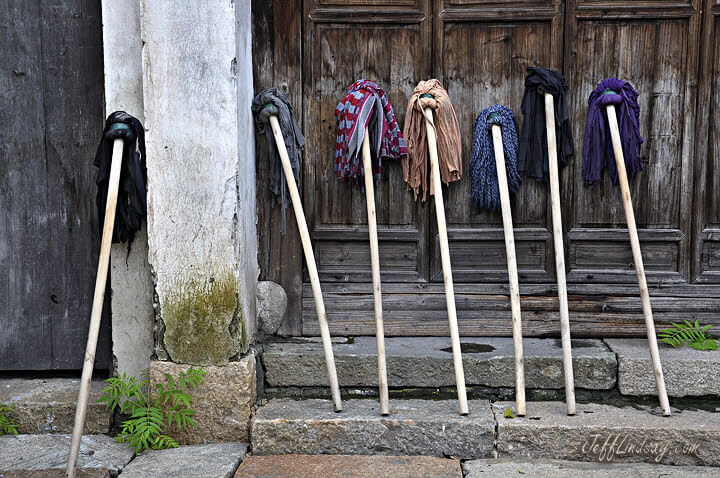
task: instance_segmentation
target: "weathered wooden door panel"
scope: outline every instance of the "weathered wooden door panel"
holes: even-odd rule
[[[706,0],[703,18],[702,52],[700,66],[699,94],[697,124],[697,157],[695,173],[696,180],[694,209],[695,242],[694,246],[693,276],[697,282],[720,283],[720,0]]]
[[[582,177],[582,151],[588,97],[599,81],[608,77],[630,80],[639,93],[641,134],[646,139],[641,151],[644,171],[631,183],[631,192],[649,282],[683,282],[689,279],[688,255],[690,243],[692,172],[694,157],[694,118],[700,21],[697,0],[683,4],[663,2],[614,2],[602,5],[582,0],[568,7],[565,67],[569,84],[573,131],[577,155],[564,175],[569,254],[569,282],[625,282],[631,285],[636,279],[627,234],[625,217],[619,188],[613,188],[607,174],[598,188],[584,188]]]
[[[370,268],[365,192],[338,180],[334,170],[334,158],[337,128],[334,112],[339,101],[347,92],[347,87],[360,78],[374,79],[388,93],[400,123],[404,121],[404,110],[417,78],[427,75],[429,64],[428,52],[429,26],[426,19],[428,6],[425,1],[380,3],[359,1],[352,3],[322,1],[306,3],[306,49],[305,105],[304,112],[308,143],[304,168],[305,205],[312,213],[312,231],[321,280],[325,282],[370,282]],[[382,281],[399,282],[427,281],[427,208],[416,203],[404,182],[400,161],[385,161],[382,181],[375,189]]]
[[[102,35],[99,2],[77,0],[62,2],[28,2],[23,0],[6,2],[0,10],[0,44],[4,50],[0,73],[0,248],[0,269],[6,275],[0,283],[0,370],[69,370],[81,368],[87,334],[99,246],[97,215],[95,207],[95,169],[91,163],[103,123]],[[110,324],[104,320],[99,339],[96,368],[109,367]]]
[[[332,334],[373,335],[374,322],[364,194],[337,182],[333,169],[336,125],[333,111],[349,83],[363,76],[375,79],[388,91],[402,126],[406,103],[417,80],[436,77],[446,85],[459,117],[463,139],[465,176],[444,189],[460,331],[464,335],[510,335],[511,327],[501,215],[476,209],[471,203],[468,167],[475,116],[485,107],[498,102],[511,106],[521,126],[520,105],[526,66],[541,66],[562,70],[570,84],[569,98],[577,155],[561,176],[571,326],[574,336],[644,336],[644,324],[619,191],[609,186],[607,177],[597,190],[583,188],[581,169],[587,97],[598,81],[612,75],[631,80],[641,95],[644,172],[633,182],[632,189],[655,318],[659,325],[687,318],[719,324],[720,288],[695,282],[720,282],[720,187],[715,178],[720,164],[716,112],[720,99],[720,56],[717,37],[719,0],[666,1],[519,0],[413,0],[386,2],[374,0],[328,0],[275,2],[271,14],[256,0],[256,27],[267,36],[254,40],[257,58],[274,61],[273,69],[256,68],[256,85],[289,87],[296,107],[302,102],[302,120],[308,143],[303,175],[304,200],[313,235]],[[388,164],[377,194],[385,329],[388,335],[447,335],[447,320],[432,199],[417,204],[403,183],[400,164]],[[524,331],[527,336],[558,336],[559,322],[547,185],[526,179],[512,204],[521,287]],[[294,237],[264,256],[271,277],[279,277],[292,303],[283,333],[319,334],[311,291],[295,262],[286,263],[286,253],[301,261],[299,241]],[[277,214],[266,206],[267,218]],[[302,47],[296,40],[302,30]]]
[[[562,4],[558,1],[499,2],[436,0],[435,67],[454,104],[461,128],[463,149],[463,179],[445,188],[446,211],[454,280],[459,283],[507,282],[506,258],[501,214],[474,207],[471,198],[471,179],[469,170],[475,118],[481,110],[496,103],[508,105],[517,116],[517,127],[519,132],[522,118],[520,108],[527,66],[560,67],[562,59]],[[552,246],[547,185],[528,179],[512,201],[513,216],[517,245],[519,275],[521,279],[536,282],[552,282],[555,271],[551,257]],[[431,280],[443,282],[435,219],[431,223]]]

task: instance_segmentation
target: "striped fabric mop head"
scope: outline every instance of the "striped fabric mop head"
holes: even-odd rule
[[[377,184],[382,176],[382,159],[398,159],[407,154],[407,146],[397,122],[394,111],[386,93],[374,81],[362,79],[352,84],[348,89],[348,93],[336,107],[335,114],[338,126],[335,159],[335,171],[341,181],[348,181],[363,188],[364,174],[362,156],[362,145],[366,127],[368,128],[370,149],[373,160],[373,173]]]
[[[512,112],[508,107],[496,104],[481,111],[474,124],[474,134],[472,152],[470,163],[470,171],[472,182],[472,197],[476,206],[483,207],[496,211],[500,210],[501,206],[494,147],[491,131],[492,125],[500,125],[502,132],[502,140],[507,174],[508,186],[510,194],[514,194],[521,184],[521,178],[518,172],[517,165],[518,138],[515,123],[515,118]]]
[[[602,169],[608,168],[613,186],[617,186],[619,181],[607,116],[606,106],[611,105],[616,105],[618,124],[627,173],[630,179],[643,170],[640,154],[641,145],[644,141],[640,133],[639,119],[640,109],[637,100],[639,94],[630,83],[614,78],[608,78],[600,83],[590,96],[588,102],[589,107],[584,140],[583,161],[583,176],[586,186],[599,186],[601,179]]]

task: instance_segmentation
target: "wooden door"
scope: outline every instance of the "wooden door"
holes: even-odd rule
[[[11,0],[0,9],[0,42],[3,52],[0,68],[0,242],[0,268],[4,277],[0,282],[0,370],[69,370],[82,368],[99,248],[98,224],[95,203],[95,168],[91,163],[103,124],[103,74],[100,5],[97,1],[77,0],[59,2]],[[109,367],[110,330],[106,319],[99,338],[96,368]]]
[[[274,3],[272,10],[259,0],[254,1],[255,46],[257,90],[278,84],[291,90],[308,140],[303,172],[304,201],[316,249],[332,333],[371,336],[374,332],[369,253],[363,193],[338,182],[333,171],[336,126],[333,110],[349,84],[362,77],[375,79],[388,91],[402,125],[407,100],[418,80],[437,77],[446,85],[461,124],[465,177],[444,189],[459,322],[462,335],[510,335],[511,327],[501,214],[478,210],[471,204],[468,168],[474,119],[480,110],[497,102],[512,107],[521,126],[520,105],[526,66],[558,68],[567,77],[576,156],[561,176],[571,327],[576,336],[644,336],[644,325],[619,192],[604,181],[598,189],[584,189],[581,176],[582,146],[588,95],[599,81],[611,75],[630,80],[641,94],[644,171],[631,187],[657,322],[689,318],[718,324],[719,289],[701,284],[719,278],[718,189],[712,178],[716,167],[717,125],[700,123],[718,106],[717,0],[649,1],[473,0],[352,0],[300,0]],[[402,181],[400,164],[390,164],[376,193],[386,329],[387,335],[446,335],[447,319],[432,200],[416,203]],[[522,297],[524,332],[528,335],[553,336],[559,333],[548,186],[527,178],[512,203]],[[292,302],[282,332],[314,335],[319,333],[311,291],[299,265],[261,256],[262,277],[283,283]],[[288,237],[273,252],[301,255],[299,241],[289,225]],[[262,227],[261,239],[272,245],[278,236],[274,226]],[[265,191],[257,200],[267,205]],[[266,159],[258,155],[259,169]]]

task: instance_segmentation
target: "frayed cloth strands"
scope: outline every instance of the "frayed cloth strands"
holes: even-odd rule
[[[460,130],[456,115],[447,92],[439,81],[435,79],[419,82],[415,88],[408,104],[403,132],[408,143],[408,157],[403,160],[404,179],[413,190],[416,200],[422,187],[422,201],[426,199],[427,191],[434,195],[432,182],[427,179],[429,175],[427,134],[425,122],[424,110],[427,106],[434,110],[435,131],[437,140],[439,167],[442,181],[446,184],[460,179],[462,175],[462,150]],[[433,97],[421,97],[428,93]]]
[[[382,159],[399,159],[407,154],[407,146],[397,122],[394,111],[384,90],[371,80],[361,79],[352,84],[348,89],[348,93],[337,105],[335,112],[338,128],[336,143],[335,164],[334,170],[341,181],[348,181],[364,189],[364,172],[362,156],[362,146],[366,126],[369,133],[369,141],[375,182],[378,184],[382,175]]]
[[[296,121],[294,110],[289,100],[284,93],[276,88],[270,88],[257,95],[253,100],[251,108],[255,118],[256,127],[259,133],[265,137],[270,162],[269,173],[273,200],[282,204],[282,234],[285,234],[286,214],[286,209],[290,200],[290,196],[280,157],[271,127],[269,125],[269,119],[271,115],[277,116],[296,184],[299,188],[299,178],[300,158],[305,145],[305,140]]]
[[[98,169],[96,178],[97,190],[96,202],[100,231],[104,226],[105,211],[108,192],[114,140],[120,138],[124,141],[118,195],[112,240],[113,244],[128,241],[128,250],[134,238],[135,233],[140,230],[142,221],[147,212],[146,193],[147,176],[146,167],[146,153],[144,137],[144,128],[138,119],[123,111],[116,111],[107,118],[99,145],[95,155],[93,163]],[[118,123],[127,125],[127,128],[112,127]]]
[[[558,163],[559,167],[564,167],[574,154],[574,149],[571,128],[566,101],[566,93],[568,88],[564,77],[556,71],[547,69],[531,67],[526,69],[525,88],[521,108],[524,118],[521,132],[518,157],[518,168],[525,176],[548,182],[549,178],[548,152],[545,117],[545,104],[544,93],[551,93],[554,98],[554,107]]]
[[[629,83],[615,78],[609,78],[599,83],[597,87],[591,94],[588,101],[588,113],[585,132],[583,156],[583,176],[586,186],[598,186],[601,180],[602,170],[608,168],[613,186],[617,186],[619,181],[617,167],[615,160],[606,108],[609,105],[616,105],[619,131],[627,173],[631,179],[643,169],[640,154],[640,149],[644,140],[640,134],[639,118],[640,110],[637,100],[639,94]]]
[[[483,207],[496,211],[501,209],[500,196],[494,146],[491,129],[494,124],[500,125],[502,133],[502,139],[507,175],[508,187],[510,194],[514,194],[521,184],[521,179],[517,167],[518,138],[515,123],[515,118],[512,112],[508,107],[496,104],[481,111],[475,122],[472,152],[470,163],[470,171],[472,183],[472,197],[476,206]]]

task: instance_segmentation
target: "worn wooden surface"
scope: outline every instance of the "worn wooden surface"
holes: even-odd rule
[[[99,2],[87,0],[51,1],[10,1],[0,7],[0,44],[3,50],[3,60],[0,69],[0,230],[0,267],[5,277],[0,283],[0,370],[80,369],[87,335],[99,246],[98,220],[95,205],[95,168],[91,164],[103,123],[102,35]],[[96,367],[101,369],[109,366],[110,325],[105,321],[99,340]]]
[[[436,77],[444,83],[456,108],[463,137],[464,179],[444,188],[449,237],[461,335],[510,335],[511,331],[501,214],[476,209],[471,202],[468,169],[474,119],[481,109],[494,103],[508,104],[515,112],[519,131],[525,67],[552,67],[564,73],[570,85],[569,103],[576,149],[575,159],[560,174],[571,328],[574,336],[644,336],[644,325],[622,204],[607,175],[597,190],[582,187],[582,146],[589,93],[603,78],[614,76],[631,81],[640,94],[643,171],[630,186],[657,325],[685,318],[719,324],[716,285],[720,280],[720,158],[720,120],[716,115],[720,101],[720,0],[644,1],[545,0],[484,2],[477,0],[420,0],[376,1],[298,0],[269,11],[261,1],[254,4],[255,28],[265,33],[255,39],[256,86],[289,85],[308,140],[303,171],[303,193],[327,300],[331,332],[373,335],[370,262],[363,194],[338,181],[333,170],[336,126],[333,110],[349,84],[362,77],[374,79],[388,92],[402,126],[407,101],[418,80]],[[415,202],[403,183],[400,165],[388,162],[376,197],[387,335],[442,335],[447,333],[442,304],[442,276],[436,226],[431,203]],[[559,335],[548,186],[526,179],[512,203],[523,310],[523,332],[529,336]],[[311,296],[301,297],[299,262],[288,264],[278,247],[261,256],[262,275],[283,279],[291,304],[283,331],[316,335]],[[273,231],[263,224],[264,214],[277,214],[260,195],[261,240]],[[292,51],[277,55],[272,44],[289,39]],[[258,169],[265,157],[258,153]]]

